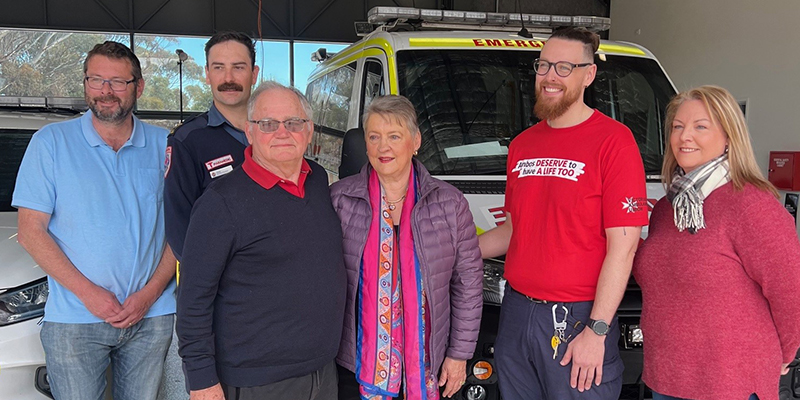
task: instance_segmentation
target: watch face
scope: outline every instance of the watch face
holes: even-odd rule
[[[609,326],[605,321],[601,320],[598,320],[593,323],[591,327],[593,331],[597,334],[602,336],[607,334],[609,330]]]

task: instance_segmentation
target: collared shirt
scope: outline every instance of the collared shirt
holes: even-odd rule
[[[301,164],[301,170],[299,175],[297,184],[288,180],[279,177],[270,171],[258,164],[252,157],[252,146],[245,148],[245,160],[242,167],[248,176],[265,189],[270,189],[277,185],[289,193],[300,198],[304,198],[305,190],[304,186],[307,177],[311,172],[311,168],[307,161],[303,158]]]
[[[113,293],[121,304],[132,294],[143,288],[153,275],[161,258],[165,242],[163,200],[164,153],[166,146],[167,130],[143,123],[133,116],[133,131],[128,141],[116,152],[103,140],[92,125],[92,115],[90,111],[80,118],[48,125],[33,135],[20,167],[12,202],[16,208],[26,208],[52,215],[47,230],[72,264],[91,281]],[[94,323],[103,321],[88,311],[78,297],[48,276],[49,293],[44,320],[65,323]],[[151,307],[145,317],[175,313],[174,280]]]
[[[175,129],[169,139],[166,153],[167,169],[165,180],[165,199],[167,239],[176,257],[181,261],[183,245],[190,218],[191,212],[195,202],[212,182],[223,177],[239,166],[244,160],[244,153],[247,143],[244,133],[234,128],[222,115],[216,107],[212,105],[209,111],[186,121]]]
[[[214,127],[222,126],[224,130],[234,138],[245,146],[249,144],[247,139],[245,133],[234,126],[228,121],[216,107],[216,106],[213,102],[208,112],[208,119],[207,126]]]

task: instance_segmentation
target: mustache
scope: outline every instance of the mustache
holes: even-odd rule
[[[542,97],[541,95],[544,91],[544,83],[538,83],[535,88],[534,97],[538,99],[538,98]],[[549,82],[547,86],[557,88],[562,90],[566,92],[567,88],[566,86],[560,83],[556,82]]]
[[[243,86],[235,82],[226,82],[219,85],[218,84],[217,90],[220,91],[243,91]]]
[[[120,103],[121,103],[121,99],[113,94],[110,94],[106,95],[93,98],[94,103],[101,101],[105,102],[108,101],[114,101]]]

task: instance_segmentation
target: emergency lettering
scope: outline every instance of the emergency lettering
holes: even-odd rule
[[[537,40],[520,40],[498,39],[472,39],[473,43],[476,47],[502,47],[525,48],[542,48],[544,43],[544,42]]]

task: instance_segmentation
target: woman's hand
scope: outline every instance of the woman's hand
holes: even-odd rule
[[[450,397],[456,393],[464,385],[466,378],[466,360],[458,360],[448,357],[446,357],[443,363],[439,381],[439,387],[446,386],[442,396],[446,397]]]
[[[789,364],[787,363],[782,363],[781,366],[781,375],[785,375],[788,374],[789,370]]]

